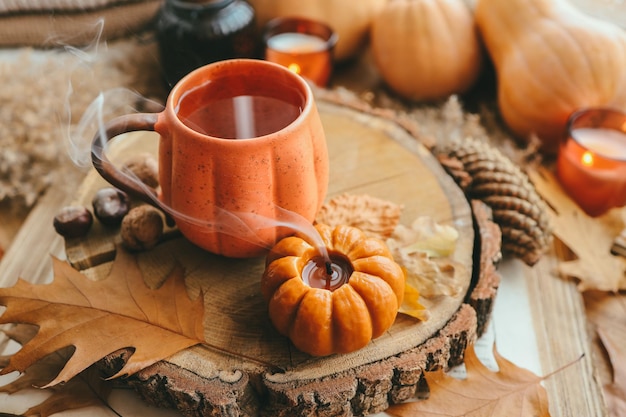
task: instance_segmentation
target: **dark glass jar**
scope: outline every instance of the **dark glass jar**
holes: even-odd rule
[[[258,50],[254,8],[244,0],[166,0],[157,16],[156,31],[163,74],[166,83],[170,88],[186,74],[199,67],[215,61],[234,58],[251,58],[257,55]]]

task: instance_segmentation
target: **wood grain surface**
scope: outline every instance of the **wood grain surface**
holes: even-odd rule
[[[525,268],[529,294],[543,367],[548,373],[582,353],[586,356],[576,365],[546,381],[550,404],[550,412],[553,417],[580,416],[585,415],[608,416],[601,392],[600,381],[596,374],[596,359],[590,351],[590,339],[585,331],[586,321],[583,303],[574,283],[556,279],[553,275],[560,255],[551,251],[536,268]],[[12,286],[19,277],[40,284],[51,281],[52,276],[50,255],[65,258],[64,242],[51,227],[52,219],[62,205],[68,204],[75,195],[66,195],[67,189],[63,184],[54,184],[39,201],[17,233],[11,233],[6,254],[0,262],[0,287]],[[212,406],[198,407],[186,415],[197,415],[203,412],[214,415],[235,409],[246,415],[246,411],[258,409],[259,396],[249,389],[250,380],[241,373],[226,374],[212,369],[203,360],[192,364],[201,374],[214,376],[206,390],[207,379],[191,371],[184,384],[176,377],[158,379],[153,375],[178,373],[182,370],[175,364],[169,362],[129,380],[129,384],[139,384],[138,391],[145,392],[150,380],[154,388],[149,401],[165,406],[172,406],[174,393],[178,389],[176,401],[181,402],[187,400],[190,404],[205,396]],[[346,386],[345,381],[349,380],[350,393],[361,405],[361,414],[383,409],[389,401],[398,401],[410,397],[415,391],[423,369],[433,365],[425,355],[414,351],[399,356],[394,363],[395,371],[386,366],[388,377],[381,371],[378,378],[370,378],[371,372],[356,372],[350,377],[340,378],[333,383],[339,391]],[[304,406],[312,406],[323,399],[305,395],[300,388],[300,397],[297,391],[279,391],[280,395],[272,393],[277,404],[286,404],[295,397]],[[457,316],[467,319],[473,314],[464,308]],[[0,347],[5,347],[9,339],[0,336]],[[182,392],[195,388],[198,394],[190,393],[191,397]],[[446,336],[450,334],[447,326],[438,335]],[[6,231],[5,216],[0,227]],[[357,389],[353,389],[355,376],[358,380]],[[261,378],[256,378],[254,384],[262,384]],[[196,387],[191,381],[195,375]],[[450,324],[458,322],[457,317]]]
[[[191,348],[158,365],[161,369],[137,376],[136,385],[147,387],[159,376],[177,380],[182,388],[170,388],[169,392],[187,392],[197,384],[204,385],[203,391],[228,390],[236,400],[224,409],[272,410],[272,414],[293,415],[310,408],[322,409],[325,405],[332,404],[333,413],[346,406],[345,415],[379,412],[387,406],[387,402],[371,405],[371,396],[365,394],[361,402],[356,401],[358,380],[355,375],[367,371],[373,381],[388,380],[388,392],[395,386],[390,380],[396,366],[391,360],[437,339],[433,366],[448,366],[449,361],[458,362],[464,345],[476,334],[476,312],[463,303],[471,283],[474,249],[474,228],[471,208],[463,193],[423,146],[403,128],[390,119],[319,100],[318,105],[327,137],[331,167],[328,199],[341,193],[366,194],[403,205],[402,223],[408,226],[417,216],[429,216],[441,223],[455,226],[460,235],[452,260],[463,289],[456,297],[441,297],[426,302],[433,317],[424,323],[400,314],[390,330],[361,350],[348,354],[316,358],[300,352],[274,330],[267,316],[267,307],[260,293],[259,280],[264,268],[264,258],[230,259],[201,251],[173,230],[164,242],[152,250],[138,254],[139,262],[149,286],[159,286],[177,262],[184,266],[190,297],[196,297],[202,292],[205,298],[205,329],[206,345]],[[107,275],[119,243],[118,230],[96,225],[86,239],[73,239],[66,242],[66,252],[69,262],[93,279],[103,279]],[[158,136],[150,132],[130,133],[117,140],[109,151],[110,158],[118,165],[133,152],[145,151],[156,152]],[[90,172],[76,196],[76,203],[88,205],[97,189],[108,185],[94,172]],[[206,394],[201,401],[211,404],[211,413],[222,407]],[[446,338],[437,335],[458,318]],[[181,408],[183,403],[175,398],[164,401]],[[108,359],[111,366],[126,353]],[[347,391],[337,397],[343,382]],[[309,402],[298,398],[308,396],[314,399]],[[200,375],[202,383],[195,381]]]

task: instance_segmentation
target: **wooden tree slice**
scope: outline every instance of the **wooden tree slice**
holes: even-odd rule
[[[440,297],[427,303],[433,318],[424,323],[401,314],[388,332],[357,352],[320,358],[312,357],[297,350],[271,326],[260,290],[260,279],[264,266],[264,258],[228,259],[205,252],[191,244],[174,230],[155,249],[137,255],[148,286],[158,286],[177,262],[184,266],[189,293],[193,299],[203,292],[205,299],[205,345],[190,348],[125,380],[134,387],[150,402],[160,406],[176,407],[184,414],[225,416],[265,414],[275,416],[319,415],[338,416],[364,415],[385,410],[390,403],[403,401],[414,395],[425,370],[451,366],[461,362],[466,345],[476,337],[477,331],[488,319],[490,308],[484,301],[495,295],[496,281],[486,285],[488,291],[479,291],[476,299],[481,311],[480,315],[466,302],[475,287],[472,283],[476,245],[472,210],[463,193],[439,165],[435,158],[406,129],[392,119],[319,99],[318,105],[326,133],[331,163],[331,175],[328,199],[343,193],[366,194],[405,206],[401,222],[409,226],[417,216],[430,216],[440,223],[453,225],[461,235],[452,258],[464,290],[456,297]],[[95,225],[88,238],[66,241],[67,256],[70,263],[93,279],[104,279],[109,272],[119,241],[118,230]],[[108,155],[119,165],[130,153],[142,151],[156,152],[158,138],[153,132],[131,133],[113,145]],[[89,205],[97,189],[108,185],[94,172],[90,172],[76,195],[76,203]],[[117,370],[132,351],[112,353],[103,363],[109,371]]]

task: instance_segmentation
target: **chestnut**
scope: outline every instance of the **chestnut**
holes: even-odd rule
[[[93,215],[86,207],[74,205],[73,206],[64,206],[53,219],[53,226],[58,234],[64,237],[69,238],[82,237],[86,235],[92,226],[93,220]]]
[[[128,194],[121,190],[111,187],[106,187],[97,191],[92,201],[93,210],[96,217],[102,224],[109,226],[119,226],[124,216],[130,211],[130,200]]]

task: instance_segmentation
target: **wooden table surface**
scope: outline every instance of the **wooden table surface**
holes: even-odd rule
[[[601,392],[600,380],[597,376],[590,338],[587,332],[587,325],[582,297],[573,283],[558,279],[553,273],[557,258],[552,252],[533,268],[522,268],[526,282],[543,373],[554,371],[584,354],[583,358],[576,364],[545,381],[549,396],[551,416],[607,416]],[[47,191],[29,213],[23,211],[15,213],[8,207],[0,206],[0,247],[6,251],[0,262],[0,286],[11,286],[19,276],[40,284],[47,281],[52,277],[50,254],[64,259],[64,243],[51,226],[53,217],[59,208],[71,201],[73,197],[69,191],[71,187],[56,185]],[[336,82],[354,90],[358,93],[377,86],[378,80],[374,71],[357,69],[353,66],[341,69]],[[358,81],[354,76],[355,72],[359,74]]]

